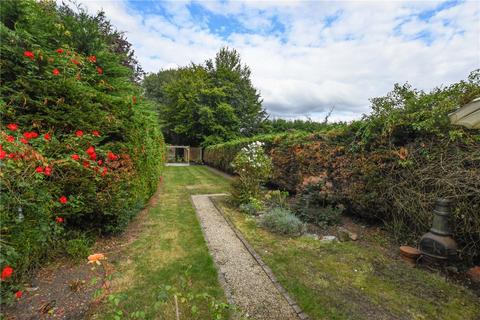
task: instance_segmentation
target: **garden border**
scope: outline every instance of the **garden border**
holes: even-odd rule
[[[211,201],[215,208],[218,210],[237,237],[239,239],[250,254],[260,266],[274,285],[278,291],[284,298],[292,308],[297,315],[301,320],[306,320],[310,319],[308,315],[302,310],[298,304],[288,293],[278,281],[270,268],[266,265],[262,259],[251,246],[241,233],[235,226],[232,221],[228,218],[224,212],[217,203],[215,198],[221,196],[226,196],[224,195],[208,195],[208,197]]]

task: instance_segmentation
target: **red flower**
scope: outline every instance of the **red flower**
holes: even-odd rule
[[[102,73],[103,75],[103,69],[101,67],[97,67],[97,73],[101,75]]]
[[[23,293],[20,289],[19,291],[16,292],[15,295],[16,298],[19,299],[22,297]]]
[[[71,59],[71,62],[75,64],[75,65],[79,65],[81,63],[75,59]]]
[[[80,158],[81,157],[77,154],[73,154],[72,156],[71,154],[71,158],[74,160],[78,161]]]
[[[51,139],[51,135],[49,133],[45,133],[47,134],[43,134],[45,135],[43,136],[45,140],[49,141]]]
[[[28,140],[22,137],[21,139],[20,137],[20,141],[24,144],[28,144]]]
[[[57,76],[61,73],[60,72],[56,67],[55,70],[54,68],[52,72],[53,74],[53,75]]]
[[[108,168],[104,167],[103,168],[101,175],[101,176],[105,176],[106,175],[108,170],[106,169]]]
[[[15,137],[14,137],[10,135],[7,136],[7,141],[11,143],[13,143],[15,141]]]
[[[94,55],[92,55],[87,58],[90,62],[95,63],[96,61],[96,56]]]
[[[7,266],[3,268],[1,275],[1,280],[6,280],[6,279],[11,277],[13,273],[13,268],[7,265]]]
[[[110,151],[109,151],[107,155],[108,159],[113,161],[118,159],[118,156],[113,153]]]
[[[92,160],[96,160],[96,153],[93,153],[89,154],[90,159]]]
[[[18,129],[18,125],[13,123],[11,123],[7,125],[7,128],[12,131],[16,131]]]
[[[76,136],[79,137],[83,136],[83,131],[81,130],[77,130],[75,133]]]
[[[44,174],[47,176],[50,176],[52,172],[52,168],[48,166],[46,166],[44,170]]]
[[[68,200],[66,196],[62,196],[59,198],[59,202],[63,204],[65,204],[69,201]]]
[[[99,137],[100,136],[100,132],[96,130],[95,129],[92,133],[93,135]]]
[[[36,168],[36,172],[38,173],[42,173],[44,170],[44,168],[40,166]]]
[[[88,168],[90,165],[88,161],[83,161],[82,165],[86,168]]]
[[[8,153],[8,157],[11,159],[14,159],[16,155],[15,153],[11,153],[9,155]]]
[[[91,147],[87,148],[86,153],[90,155],[90,154],[94,154],[95,152],[95,148],[93,146],[89,146]]]
[[[103,161],[101,160],[99,160],[97,161],[98,165],[102,165]]]
[[[25,132],[24,134],[23,132],[23,136],[28,140],[31,139],[36,138],[38,137],[38,133],[34,132]]]
[[[64,52],[65,51],[61,48],[59,48],[55,51],[60,54]]]
[[[30,58],[30,60],[33,60],[34,58],[34,53],[30,51],[25,51],[24,54],[24,56]]]
[[[7,154],[4,150],[0,150],[0,159],[4,159],[5,158]]]
[[[63,223],[64,222],[64,218],[62,217],[56,217],[55,221],[58,223]]]

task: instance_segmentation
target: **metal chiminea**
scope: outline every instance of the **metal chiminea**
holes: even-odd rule
[[[449,224],[451,201],[447,199],[437,199],[434,211],[433,210],[434,216],[432,226],[429,232],[423,235],[420,240],[419,247],[421,254],[425,257],[427,261],[435,261],[439,262],[453,259],[457,254],[457,244],[451,236],[452,234]]]

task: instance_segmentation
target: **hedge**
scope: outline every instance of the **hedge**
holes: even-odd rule
[[[1,7],[0,36],[2,40],[0,50],[0,76],[1,86],[0,111],[2,115],[0,131],[0,203],[1,243],[0,268],[13,267],[14,273],[2,286],[2,295],[9,299],[11,290],[15,289],[29,271],[43,263],[46,258],[67,251],[68,239],[120,232],[154,192],[162,171],[164,158],[164,143],[154,107],[142,98],[140,87],[134,82],[136,67],[127,42],[120,33],[112,29],[102,15],[90,16],[82,10],[76,13],[66,7],[57,7],[54,2],[18,1],[3,1]]]
[[[326,133],[264,136],[250,138],[208,147],[204,154],[204,160],[207,164],[231,173],[229,163],[239,149],[249,142],[258,140],[266,143],[266,150],[271,156],[274,167],[271,184],[300,195],[307,185],[320,184],[325,203],[340,204],[346,208],[347,213],[365,218],[383,221],[399,242],[415,243],[419,236],[430,229],[435,198],[446,197],[454,201],[453,223],[455,237],[461,245],[461,258],[470,261],[479,261],[480,251],[480,130],[470,130],[450,124],[448,114],[461,105],[480,95],[479,70],[470,75],[468,79],[447,87],[438,88],[427,93],[415,90],[407,85],[395,87],[393,91],[384,97],[372,99],[372,114],[359,121],[355,121],[345,128],[336,129]]]

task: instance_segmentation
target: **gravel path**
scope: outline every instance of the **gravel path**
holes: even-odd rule
[[[220,212],[215,207],[209,197],[214,195],[192,195],[192,200],[201,224],[208,246],[221,275],[224,280],[222,284],[229,300],[252,318],[260,320],[299,320],[297,314],[256,260],[246,248],[242,242],[236,235]]]

